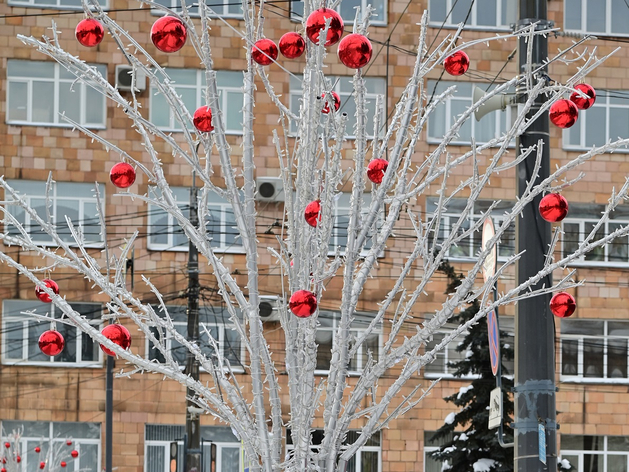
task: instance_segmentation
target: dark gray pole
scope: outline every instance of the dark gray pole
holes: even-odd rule
[[[515,357],[515,435],[514,470],[518,472],[557,471],[554,342],[554,322],[549,309],[550,295],[521,300],[517,306],[515,321],[516,348]],[[522,283],[542,269],[551,238],[550,225],[541,218],[538,209],[542,194],[526,207],[517,223],[517,235],[516,246],[518,252],[525,251],[517,266],[517,284]],[[535,152],[517,167],[518,195],[522,195],[529,180],[535,178],[537,182],[549,176],[550,167],[549,138],[549,124],[548,113],[543,113],[519,138],[517,145],[518,150],[543,143],[543,154],[541,168],[537,176],[532,176],[535,160]],[[519,28],[537,22],[539,30],[549,28],[547,18],[547,0],[520,0]],[[534,39],[532,54],[533,68],[538,68],[547,58],[547,38],[537,34]],[[527,43],[520,38],[519,47],[519,65],[521,74],[526,73],[526,59]],[[547,99],[540,95],[527,116],[532,116]],[[550,276],[532,288],[551,285]],[[545,444],[546,453],[540,458],[541,443]]]
[[[106,370],[106,396],[105,441],[105,472],[112,472],[112,465],[113,433],[112,429],[113,427],[113,381],[114,357],[107,355]]]

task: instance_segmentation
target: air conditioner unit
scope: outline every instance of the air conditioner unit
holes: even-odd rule
[[[262,322],[266,322],[279,321],[280,312],[279,311],[279,298],[276,296],[260,296],[259,310],[259,314]]]
[[[257,193],[256,200],[266,202],[281,202],[285,201],[283,181],[280,177],[259,177],[256,179],[257,189]]]
[[[133,68],[128,65],[117,65],[115,69],[116,88],[120,91],[131,91],[132,83],[132,78]],[[135,71],[136,80],[135,83],[136,92],[140,92],[146,90],[146,75],[144,71],[137,69]]]

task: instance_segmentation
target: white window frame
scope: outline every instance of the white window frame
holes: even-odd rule
[[[388,12],[388,0],[361,0],[360,10],[361,14],[365,11],[367,5],[374,5],[375,3],[379,3],[382,9],[384,15],[382,19],[377,16],[372,16],[370,23],[371,26],[387,26]],[[297,0],[299,1],[292,0],[290,6],[290,17],[292,21],[301,22],[303,19],[303,0]],[[346,32],[353,23],[355,18],[355,10],[351,17],[352,18],[343,18],[345,25]],[[336,9],[341,14],[341,9],[339,5]]]
[[[605,26],[605,31],[589,31],[587,28],[587,0],[578,0],[581,4],[581,24],[579,28],[570,28],[568,24],[569,23],[566,16],[567,10],[566,1],[564,0],[563,10],[564,14],[563,18],[564,22],[564,30],[567,32],[590,33],[596,34],[598,36],[608,35],[616,37],[625,37],[629,36],[626,30],[616,32],[612,31],[612,0],[602,0],[605,4],[606,11]],[[597,6],[600,6],[601,0],[596,0]]]
[[[29,61],[18,59],[9,59],[7,69],[6,123],[10,125],[72,128],[73,124],[65,122],[60,113],[60,98],[59,88],[60,84],[71,85],[80,103],[80,115],[79,124],[92,129],[106,129],[106,121],[107,109],[105,96],[101,94],[102,107],[101,122],[89,124],[86,120],[86,112],[87,108],[86,95],[91,86],[75,78],[61,78],[60,73],[62,69],[61,64],[44,61]],[[41,122],[33,121],[33,88],[35,82],[45,82],[54,84],[53,113],[52,122]],[[36,77],[13,75],[9,77],[9,67],[12,62],[24,62],[44,64],[52,64],[54,71],[53,77]],[[11,119],[9,115],[9,103],[12,84],[26,84],[27,90],[27,99],[26,108],[27,116],[25,120],[19,119]],[[103,76],[107,78],[107,66],[102,64],[89,64],[96,67]]]
[[[578,465],[571,462],[574,472],[588,472],[584,470],[584,456],[589,455],[603,456],[603,466],[602,470],[610,470],[608,467],[608,458],[611,456],[625,456],[625,469],[629,471],[629,451],[617,451],[609,450],[608,445],[608,436],[597,436],[603,438],[603,450],[581,450],[565,449],[561,443],[561,457],[565,458],[569,460],[567,456],[574,456],[578,457],[579,463]],[[561,434],[562,438],[567,435]],[[582,435],[573,435],[576,436],[584,436]],[[590,435],[594,437],[598,435]]]
[[[332,232],[330,238],[328,255],[332,256],[336,254],[336,249],[339,245],[340,239],[348,237],[348,228],[338,221],[340,217],[347,217],[351,215],[350,211],[351,193],[340,193],[334,202],[333,211],[333,216],[334,220]],[[360,219],[366,218],[371,202],[371,194],[367,192],[363,194],[363,202],[360,215]],[[366,256],[371,246],[372,232],[367,235],[365,245],[360,254],[362,257]],[[384,222],[384,212],[380,210],[376,225],[378,231]],[[384,257],[383,251],[378,254],[378,257]],[[360,231],[362,227],[359,220],[358,230]],[[344,248],[344,246],[339,247]]]
[[[56,3],[52,5],[50,4],[38,3],[37,4],[38,0],[8,0],[8,5],[16,7],[24,7],[44,9],[67,10],[83,10],[81,5],[76,6],[66,5],[62,5],[60,4],[62,0],[55,0]],[[101,0],[99,3],[103,9],[108,9],[108,0]]]
[[[469,30],[496,31],[510,31],[510,23],[502,24],[503,8],[507,8],[506,17],[509,22],[509,15],[508,11],[509,1],[513,4],[514,9],[512,13],[513,18],[512,22],[516,23],[517,7],[514,0],[496,0],[496,23],[501,23],[491,26],[478,24],[478,19],[484,15],[479,11],[478,2],[472,1],[472,9],[464,29]],[[433,19],[430,15],[429,26],[433,27],[454,28],[458,28],[459,24],[452,21],[452,11],[453,5],[456,0],[429,0],[428,10],[430,14],[430,5],[434,1],[445,3],[446,19]]]
[[[210,12],[209,17],[212,18],[217,18],[221,17],[226,18],[241,19],[245,18],[242,12],[238,13],[229,12],[229,5],[225,4],[226,3],[220,4],[218,2],[212,2],[207,4],[215,3],[210,8],[214,13]],[[164,1],[156,0],[157,3],[161,3],[166,7],[172,9],[177,12],[181,12],[181,5],[180,0],[166,0]],[[191,18],[199,18],[198,7],[193,7],[189,5],[189,9],[188,11]],[[154,15],[162,16],[166,13],[153,7],[150,12]],[[197,4],[198,0],[188,0],[186,4]]]

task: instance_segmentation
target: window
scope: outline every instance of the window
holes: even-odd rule
[[[9,59],[7,67],[7,124],[73,127],[62,118],[62,114],[76,122],[90,128],[104,128],[106,123],[106,109],[105,96],[88,85],[77,80],[77,77],[58,64],[52,62],[15,60]],[[106,65],[95,65],[99,73],[106,78],[107,74]]]
[[[85,246],[92,247],[102,246],[101,226],[97,213],[97,201],[93,183],[54,182],[49,195],[51,206],[49,210],[57,233],[64,242],[71,243],[75,242],[66,221],[66,216],[74,223],[75,229],[80,230],[83,236]],[[18,180],[8,180],[9,185],[15,189],[31,208],[35,210],[40,218],[47,221],[46,206],[46,182],[40,181]],[[43,232],[40,226],[18,205],[7,204],[9,213],[19,222],[30,236],[34,242],[46,245],[52,245],[53,241],[47,233]],[[5,233],[16,236],[20,234],[15,226],[5,222]],[[102,202],[105,197],[104,186],[98,184]]]
[[[440,449],[440,447],[452,440],[452,437],[441,438],[437,440],[433,440],[432,437],[435,433],[434,431],[424,431],[424,472],[442,472],[442,470],[449,470],[443,463],[431,457],[431,453]]]
[[[243,18],[242,7],[241,3],[237,2],[206,2],[216,16],[238,18]],[[157,0],[155,2],[177,11],[181,11],[181,4],[180,0]],[[191,16],[199,16],[198,6],[199,2],[196,0],[186,0],[186,5],[189,6],[189,12]],[[153,10],[154,13],[162,13],[158,10]]]
[[[212,248],[220,252],[243,252],[236,224],[235,218],[231,204],[222,199],[211,191],[208,195],[208,203],[209,211],[206,223],[207,234],[211,241]],[[149,205],[149,230],[148,249],[156,250],[188,251],[188,240],[182,229],[172,215],[154,205]],[[184,216],[189,218],[189,189],[181,187],[170,187]],[[152,189],[153,196],[158,198],[158,189]]]
[[[55,366],[71,366],[102,367],[99,345],[92,340],[88,335],[80,332],[77,328],[61,323],[56,323],[56,329],[64,336],[65,346],[63,350],[58,356],[50,357],[42,353],[38,346],[38,340],[41,334],[50,328],[50,324],[30,317],[21,313],[27,311],[33,311],[41,315],[49,314],[52,318],[57,319],[62,318],[62,312],[55,305],[32,300],[3,300],[2,330],[2,363],[7,364]],[[72,302],[70,307],[85,318],[95,327],[100,327],[102,306],[96,303],[76,303]]]
[[[327,75],[327,79],[335,86],[330,90],[339,94],[341,104],[338,113],[347,113],[348,118],[346,128],[347,137],[353,140],[354,127],[356,123],[355,113],[356,107],[353,95],[353,88],[352,81],[353,77],[349,76],[336,77]],[[376,110],[376,99],[378,95],[385,95],[386,83],[385,78],[373,77],[364,78],[366,87],[365,100],[365,107],[367,111],[366,126],[366,131],[368,136],[373,137],[374,133],[374,118]],[[302,96],[301,76],[296,77],[291,75],[290,80],[290,92],[289,97],[291,110],[294,114],[299,115]],[[291,133],[297,133],[296,123],[291,121]],[[383,109],[379,123],[385,123],[386,116]],[[328,115],[322,114],[322,121]]]
[[[18,444],[12,444],[19,448],[21,459],[21,471],[28,471],[39,470],[39,462],[46,459],[52,464],[59,464],[62,460],[67,462],[67,472],[92,471],[100,471],[101,448],[100,441],[100,423],[22,421],[14,421],[2,420],[2,441],[12,442],[10,436],[18,432],[21,436]],[[70,454],[75,449],[79,454],[75,460]],[[66,443],[66,439],[71,439],[72,443],[69,447]],[[40,453],[35,453],[35,447],[41,447]]]
[[[507,29],[517,20],[517,4],[516,0],[430,0],[429,4],[430,22],[431,26],[440,27],[441,25],[455,27],[464,22],[468,28],[483,29],[492,29],[496,28]]]
[[[239,71],[216,71],[216,77],[219,94],[219,105],[223,115],[226,132],[230,134],[242,134],[243,80],[243,73]],[[194,69],[165,69],[177,93],[192,116],[198,107],[206,104],[205,95],[206,88],[205,71]],[[158,91],[156,84],[152,82],[149,113],[151,122],[161,129],[169,131],[181,131],[181,125],[175,118],[174,114],[165,96]],[[187,125],[192,130],[192,122]]]
[[[335,254],[337,246],[341,248],[341,252],[345,252],[348,241],[348,231],[351,213],[350,209],[351,193],[340,193],[335,203],[334,210],[334,224],[330,240],[329,247],[330,254]],[[363,196],[363,202],[358,226],[358,230],[362,229],[361,220],[367,216],[368,210],[371,203],[371,194],[365,193]],[[375,229],[372,229],[368,234],[365,244],[362,249],[362,254],[365,254],[372,247],[372,237]],[[385,216],[381,213],[376,220],[377,227],[381,225]]]
[[[361,17],[368,4],[374,9],[370,22],[374,26],[387,26],[387,0],[344,0],[337,9],[346,24],[345,30],[350,29],[355,19],[356,13],[356,8],[360,6]],[[301,21],[304,13],[304,0],[291,0],[291,19],[294,21]],[[348,29],[347,23],[350,25]]]
[[[8,0],[8,4],[14,6],[29,6],[41,8],[68,9],[82,9],[82,5],[81,0]],[[102,8],[107,8],[107,0],[101,0],[99,3]]]
[[[175,441],[179,443],[178,451],[177,472],[183,472],[183,463],[184,455],[183,440],[186,426],[180,425],[168,425],[146,424],[145,429],[145,459],[144,472],[171,472],[169,460],[170,455],[169,451],[170,443]],[[215,427],[201,426],[202,460],[202,472],[211,472],[210,453],[211,442],[217,445],[216,472],[240,472],[240,442],[233,434],[230,427],[221,426]]]
[[[572,468],[576,472],[629,471],[629,437],[617,436],[582,436],[561,434],[561,446],[562,458],[569,461]]]
[[[629,10],[623,0],[601,0],[597,1],[577,0],[565,0],[564,5],[564,29],[568,30],[599,34],[610,34],[616,36],[627,36],[627,31],[626,26],[629,21]]]
[[[628,379],[628,358],[629,322],[619,321],[570,319],[561,319],[561,374],[563,380],[580,379],[595,379],[599,382],[603,379],[615,379],[614,382]]]

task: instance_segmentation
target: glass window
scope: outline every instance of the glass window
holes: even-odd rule
[[[370,22],[373,26],[386,26],[387,22],[387,0],[344,0],[337,9],[346,24],[345,30],[352,29],[346,25],[353,24],[356,14],[356,8],[360,7],[361,15],[369,4],[374,10]],[[302,21],[304,12],[304,0],[291,0],[291,19],[295,21]]]
[[[607,471],[624,472],[629,471],[629,455],[628,438],[619,436],[582,436],[561,434],[561,445],[562,459],[568,460],[575,471],[601,472]]]
[[[241,3],[237,2],[207,2],[208,7],[211,9],[210,16],[214,16],[238,18],[242,18],[243,16]],[[181,4],[180,0],[154,0],[158,3],[179,12],[181,11]],[[189,8],[189,14],[192,16],[199,16],[198,5],[199,2],[195,0],[186,0],[186,4]],[[154,13],[160,13],[159,10],[153,10]]]
[[[329,245],[329,250],[331,254],[335,253],[337,247],[341,247],[341,252],[344,252],[348,243],[348,230],[350,221],[351,197],[351,193],[341,193],[336,197],[334,209],[334,224]],[[371,194],[365,193],[363,196],[362,209],[359,218],[358,231],[362,228],[361,220],[366,217],[371,203]],[[372,238],[377,228],[372,228],[369,232],[361,253],[364,254],[372,247]],[[376,219],[376,226],[379,227],[384,220],[384,216],[381,212]]]
[[[627,36],[626,24],[629,20],[629,10],[624,0],[602,0],[597,2],[582,0],[564,0],[564,30],[576,31],[584,33],[607,34],[618,36]]]
[[[450,437],[442,438],[438,440],[433,440],[432,438],[435,433],[434,431],[424,431],[424,472],[441,472],[444,470],[450,470],[443,463],[431,457],[431,453],[440,449],[440,447],[449,442],[452,438]]]
[[[464,22],[467,27],[479,29],[496,29],[494,28],[506,29],[517,20],[518,5],[516,0],[429,0],[430,25],[435,27],[448,26],[454,27]]]

